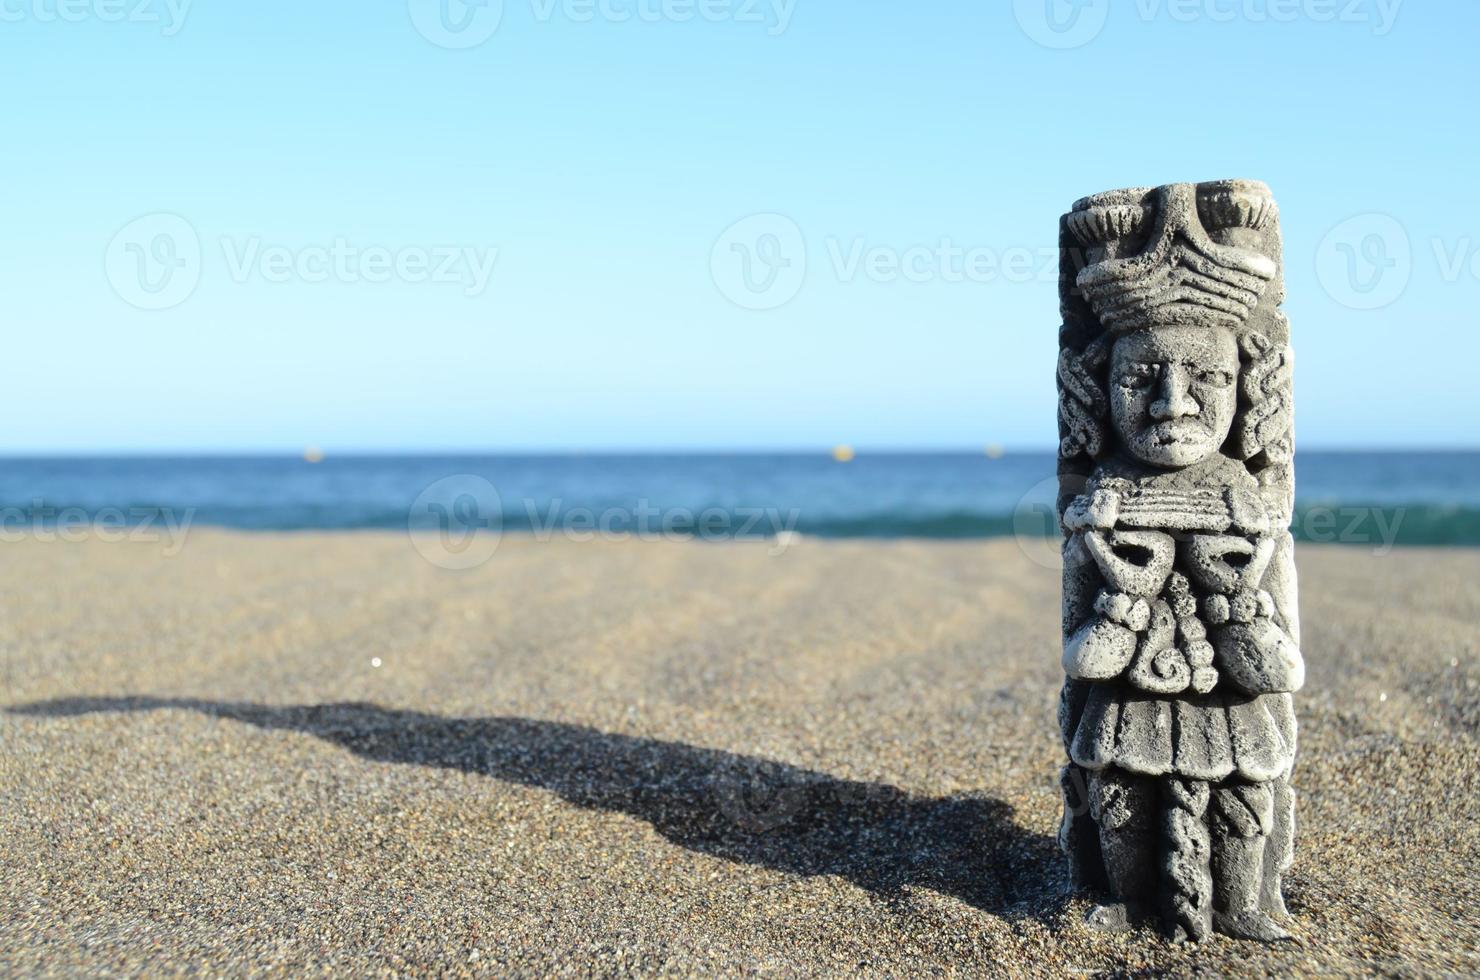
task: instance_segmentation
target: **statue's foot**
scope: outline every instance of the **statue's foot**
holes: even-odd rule
[[[1235,913],[1214,913],[1213,922],[1216,931],[1234,938],[1270,942],[1288,940],[1292,938],[1291,934],[1279,926],[1265,912],[1254,910]]]
[[[1095,929],[1107,932],[1125,932],[1135,928],[1141,917],[1133,908],[1125,903],[1107,903],[1095,905],[1085,916],[1085,922]]]

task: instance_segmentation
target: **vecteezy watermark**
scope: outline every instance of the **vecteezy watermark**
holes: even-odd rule
[[[1385,36],[1392,31],[1404,0],[1135,0],[1137,15],[1142,21],[1152,21],[1162,17],[1181,23],[1204,21],[1228,23],[1240,20],[1257,24],[1270,23],[1285,24],[1303,21],[1320,24],[1367,25],[1375,36]]]
[[[1144,23],[1163,21],[1186,24],[1195,22],[1272,24],[1310,23],[1366,26],[1374,36],[1385,36],[1392,31],[1404,0],[1134,0],[1134,4],[1123,4],[1118,8]],[[1013,0],[1014,15],[1023,33],[1041,46],[1054,49],[1073,49],[1089,44],[1103,32],[1110,15],[1110,0]]]
[[[238,286],[255,280],[271,284],[292,283],[312,284],[333,283],[348,285],[393,283],[459,287],[467,298],[482,296],[489,286],[499,254],[498,247],[459,245],[416,245],[392,247],[359,244],[339,235],[327,243],[290,246],[265,243],[260,236],[223,236],[218,240],[227,279]],[[147,310],[162,310],[181,305],[193,294],[205,273],[201,238],[189,220],[170,212],[155,212],[135,219],[116,232],[105,251],[105,274],[115,293],[133,306]]]
[[[1058,281],[1061,253],[1057,246],[1024,247],[963,246],[946,237],[930,244],[913,244],[902,247],[873,243],[860,236],[845,240],[836,236],[830,236],[823,240],[832,274],[839,282],[851,282],[862,279],[881,284],[900,282],[922,284],[935,282],[988,284],[997,283],[1053,283]]]
[[[1400,528],[1408,510],[1402,507],[1386,508],[1373,507],[1316,505],[1297,509],[1291,524],[1291,530],[1295,537],[1302,542],[1373,546],[1372,553],[1378,557],[1390,554],[1396,544]]]
[[[525,532],[541,543],[559,537],[570,541],[683,540],[720,541],[746,540],[769,542],[769,555],[779,558],[801,538],[796,530],[801,511],[794,509],[748,507],[708,508],[660,507],[643,498],[631,506],[586,507],[569,505],[561,498],[542,500],[527,498],[507,509],[496,487],[484,477],[460,473],[434,482],[418,495],[408,513],[407,527],[414,549],[434,566],[457,570],[478,567],[493,557],[506,531]]]
[[[162,555],[172,558],[182,550],[195,515],[195,508],[177,510],[167,507],[106,507],[90,509],[77,506],[57,507],[37,498],[27,506],[0,506],[0,542],[15,543],[26,540],[75,543],[91,540],[106,542],[163,543]]]
[[[529,16],[534,23],[545,24],[558,20],[580,25],[598,21],[612,24],[639,23],[729,23],[760,28],[769,36],[777,36],[787,31],[795,10],[796,0],[528,0]],[[416,30],[431,43],[450,49],[468,49],[485,43],[500,29],[505,13],[503,0],[408,0],[409,13]]]
[[[1396,545],[1407,511],[1404,507],[1380,507],[1316,503],[1297,507],[1288,528],[1297,542],[1369,547],[1373,556],[1389,555]],[[1036,565],[1058,571],[1064,569],[1067,563],[1075,566],[1092,561],[1087,549],[1065,546],[1056,504],[1060,490],[1058,477],[1050,477],[1037,482],[1022,495],[1012,513],[1013,536],[1021,553]],[[1085,477],[1065,477],[1065,500],[1088,490],[1089,484]]]
[[[0,0],[0,22],[16,23],[29,20],[41,23],[81,23],[85,21],[159,25],[162,37],[172,37],[183,28],[193,0]]]
[[[825,272],[841,284],[865,281],[877,284],[975,283],[1057,283],[1060,272],[1060,250],[1057,244],[1000,247],[960,244],[946,235],[933,241],[901,245],[872,241],[864,236],[827,235],[820,240]],[[730,225],[716,240],[710,251],[710,276],[721,294],[743,309],[762,311],[778,308],[793,299],[804,286],[809,266],[809,241],[795,221],[783,215],[768,212],[752,215]]]
[[[264,244],[258,236],[239,239],[223,237],[221,243],[229,276],[238,285],[255,278],[270,283],[300,282],[312,284],[330,282],[345,284],[398,282],[416,285],[425,283],[462,286],[465,297],[477,297],[486,291],[500,251],[495,247],[477,247],[461,245],[407,246],[394,249],[378,246],[359,246],[339,236],[330,244],[295,247]]]
[[[557,536],[573,541],[672,540],[696,539],[703,541],[766,540],[772,544],[768,553],[775,557],[782,555],[799,539],[796,530],[800,517],[800,509],[746,507],[712,507],[700,509],[656,506],[646,499],[639,499],[634,506],[615,506],[600,508],[570,507],[560,498],[542,502],[525,499],[523,521],[538,541],[546,542]]]

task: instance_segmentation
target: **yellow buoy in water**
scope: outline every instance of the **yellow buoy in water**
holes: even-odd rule
[[[852,461],[855,457],[855,453],[852,447],[847,445],[838,445],[833,449],[832,455],[836,462],[845,463]]]
[[[321,462],[324,457],[323,451],[317,446],[308,446],[303,452],[303,459],[310,464],[316,464]]]
[[[986,446],[984,451],[986,456],[991,459],[1001,459],[1005,453],[1004,449],[1000,444],[992,443]]]

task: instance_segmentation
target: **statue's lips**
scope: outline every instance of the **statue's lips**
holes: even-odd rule
[[[1199,442],[1204,437],[1205,431],[1203,427],[1194,422],[1181,421],[1160,424],[1146,431],[1149,441],[1158,446],[1165,446]]]

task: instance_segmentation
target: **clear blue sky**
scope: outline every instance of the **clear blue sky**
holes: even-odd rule
[[[1462,446],[1480,443],[1480,241],[1475,112],[1480,3],[1354,0],[1076,0],[998,2],[708,0],[707,16],[658,0],[505,0],[495,34],[461,51],[437,45],[438,0],[194,0],[181,21],[165,0],[3,0],[0,40],[5,179],[0,182],[0,305],[14,365],[0,390],[6,452],[368,450],[881,446],[1053,445],[1056,286],[1050,274],[953,275],[959,262],[917,248],[1038,256],[1054,246],[1058,215],[1080,195],[1124,185],[1238,176],[1268,180],[1281,202],[1298,369],[1298,433],[1305,446]],[[750,214],[779,214],[801,232],[807,266],[789,303],[760,311],[734,303],[710,263],[742,260],[721,233]],[[117,276],[152,256],[199,278],[189,295],[158,311]],[[408,271],[382,283],[365,267],[323,274],[322,252],[335,244],[410,253]],[[498,250],[487,283],[421,281],[446,247]],[[158,246],[158,219],[131,243],[131,221],[160,212],[178,215],[199,241],[199,263]],[[876,247],[911,262],[912,275],[867,274],[851,260]],[[1055,44],[1104,23],[1088,44],[1059,51],[1039,44],[1045,9],[1061,18]],[[262,251],[273,247],[308,272],[278,273]],[[499,12],[446,0],[451,21]],[[797,247],[781,235],[756,248]]]

